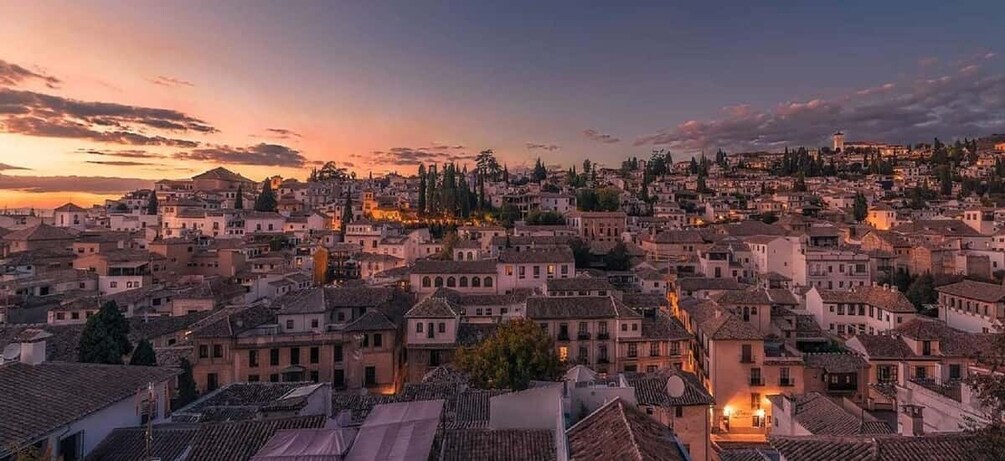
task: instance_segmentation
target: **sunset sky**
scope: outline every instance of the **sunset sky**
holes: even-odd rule
[[[999,54],[1005,41],[1005,2],[852,1],[768,2],[655,2],[211,1],[42,1],[0,1],[0,206],[51,207],[73,199],[83,206],[161,178],[184,178],[221,164],[256,180],[274,174],[304,179],[309,169],[329,159],[362,175],[396,170],[411,175],[419,162],[463,161],[489,147],[512,169],[541,157],[549,164],[579,162],[586,157],[612,166],[628,155],[648,156],[653,148],[668,148],[678,160],[704,150],[774,150],[789,145],[824,145],[833,130],[845,130],[850,138],[903,143],[1005,132],[1005,66]]]

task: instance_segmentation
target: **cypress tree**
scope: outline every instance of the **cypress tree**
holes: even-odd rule
[[[274,192],[272,189],[270,180],[266,180],[264,183],[263,188],[256,200],[255,205],[255,211],[264,212],[269,212],[276,211],[278,203]]]
[[[340,226],[340,233],[344,240],[344,238],[346,233],[347,225],[351,222],[353,217],[352,206],[351,192],[347,191],[346,194]]]
[[[158,211],[158,207],[159,205],[156,192],[152,190],[149,196],[149,200],[147,206],[147,215],[156,215]]]
[[[244,209],[243,189],[243,185],[239,185],[236,196],[235,200],[235,204],[234,209]]]
[[[173,407],[180,408],[192,402],[198,398],[198,390],[194,378],[192,366],[188,359],[183,357],[180,361],[180,367],[182,371],[178,379],[178,397]]]
[[[426,210],[426,204],[427,200],[426,194],[427,184],[426,171],[424,165],[420,164],[418,168],[419,183],[418,200],[418,213],[424,214]]]
[[[129,365],[142,366],[157,366],[157,361],[156,354],[149,340],[143,339],[137,345],[130,358]]]
[[[109,301],[104,304],[97,314],[88,319],[82,332],[78,346],[78,362],[87,363],[122,364],[122,356],[129,353],[133,348],[128,338],[129,325],[114,301]]]

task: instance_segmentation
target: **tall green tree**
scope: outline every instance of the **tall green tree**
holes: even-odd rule
[[[78,361],[84,363],[123,364],[122,358],[132,350],[132,346],[128,337],[129,331],[129,324],[114,301],[107,301],[96,314],[91,316],[87,321],[81,334],[78,346]]]
[[[987,460],[1005,460],[1005,381],[1001,378],[1005,370],[1005,333],[995,333],[990,347],[981,354],[980,361],[985,371],[967,373],[964,384],[970,387],[973,398],[979,405],[974,407],[979,409],[982,418],[969,418],[964,427],[967,432],[977,437],[979,443],[975,444],[976,451],[972,454],[974,459]]]
[[[152,191],[149,195],[148,203],[146,209],[148,215],[155,215],[158,213],[158,209],[159,205],[157,196],[156,191]]]
[[[938,298],[934,286],[934,279],[932,275],[928,273],[924,273],[916,278],[912,281],[906,290],[905,295],[914,305],[917,310],[921,311],[924,304],[935,304]]]
[[[188,359],[184,357],[180,360],[179,366],[182,371],[178,378],[178,395],[176,400],[173,404],[173,407],[180,408],[196,400],[199,395],[197,386],[194,377],[193,369],[192,365]]]
[[[532,180],[538,182],[542,181],[547,179],[547,170],[540,158],[537,158],[532,174]]]
[[[256,199],[254,206],[255,211],[264,212],[273,212],[277,210],[278,202],[275,193],[272,188],[270,180],[266,179],[264,182],[262,190]]]
[[[536,210],[529,212],[525,219],[526,224],[531,225],[564,225],[566,221],[563,215],[560,213],[552,211],[543,211]]]
[[[569,241],[569,245],[573,253],[576,268],[579,269],[589,268],[593,259],[589,244],[580,238],[576,237]]]
[[[142,339],[133,351],[131,355],[129,364],[137,366],[157,366],[157,360],[156,353],[151,343],[147,339]]]
[[[343,204],[343,209],[341,218],[340,223],[340,233],[343,238],[345,237],[348,224],[352,221],[353,217],[352,199],[351,192],[347,190],[345,196],[345,200]]]
[[[857,192],[854,197],[853,210],[853,214],[854,218],[857,222],[861,222],[867,218],[868,214],[868,203],[866,198],[864,194],[860,192]]]
[[[418,200],[418,212],[423,215],[426,211],[426,207],[427,199],[426,195],[427,183],[426,170],[424,165],[420,164],[418,168],[419,183]]]
[[[476,156],[475,161],[478,173],[483,177],[494,181],[499,179],[500,173],[500,166],[494,155],[494,151],[491,149],[487,149],[482,151]]]
[[[243,185],[239,185],[236,194],[234,209],[244,209],[244,202]]]
[[[533,321],[528,319],[519,319],[502,323],[493,335],[478,345],[470,348],[463,348],[458,351],[456,362],[460,370],[468,374],[476,385],[481,388],[523,390],[528,388],[531,381],[538,380],[550,381],[556,379],[559,373],[560,361],[556,354],[552,338]]]

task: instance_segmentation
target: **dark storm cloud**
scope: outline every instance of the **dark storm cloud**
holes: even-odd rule
[[[196,149],[190,151],[177,153],[172,157],[182,160],[191,160],[225,164],[234,164],[283,167],[303,167],[308,160],[298,151],[282,145],[263,143],[247,147],[216,146]]]
[[[584,136],[592,141],[602,143],[607,143],[607,144],[620,142],[620,138],[615,137],[610,134],[602,133],[594,129],[587,129],[582,132]]]
[[[0,60],[0,86],[14,86],[29,80],[37,80],[43,82],[50,88],[55,88],[61,81],[54,77],[38,72],[30,70],[19,65]]]
[[[783,103],[769,110],[758,110],[744,105],[725,108],[719,118],[712,120],[691,120],[669,129],[637,139],[635,145],[658,145],[690,151],[718,148],[738,150],[757,150],[778,148],[787,145],[819,145],[834,131],[843,130],[856,140],[865,139],[892,142],[917,142],[937,136],[950,137],[978,135],[1005,130],[1005,75],[982,75],[979,64],[969,63],[950,75],[901,83],[889,83],[853,92],[837,98]]]
[[[153,181],[135,178],[101,177],[71,176],[14,176],[0,174],[0,190],[15,190],[40,193],[49,192],[82,192],[100,194],[116,194],[151,187]]]
[[[553,151],[558,150],[562,147],[556,144],[542,144],[527,142],[526,146],[528,150],[538,150]]]

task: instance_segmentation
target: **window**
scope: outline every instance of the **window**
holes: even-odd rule
[[[459,287],[468,287],[468,278],[465,276],[461,276],[459,279]]]
[[[520,266],[519,268],[518,266],[518,278],[521,279],[526,279],[525,268],[524,266]]]
[[[367,387],[372,387],[377,385],[376,370],[375,366],[366,366],[365,369],[365,381],[364,385]]]
[[[199,358],[207,358],[209,357],[208,346],[206,345],[200,345],[199,348]]]
[[[300,362],[300,347],[291,347],[290,350],[290,365],[298,365]]]
[[[638,353],[638,347],[637,343],[629,343],[628,346],[628,356],[629,358],[633,358],[637,357]]]
[[[622,323],[621,326],[621,331],[626,332],[628,331],[628,324],[626,323]]]
[[[270,382],[279,382],[279,375],[277,374],[270,374],[270,378],[269,376]]]
[[[638,331],[638,323],[632,323],[631,327],[632,331]]]
[[[487,276],[484,280],[484,286],[487,288],[489,288],[493,286],[493,282],[492,278]]]
[[[566,346],[562,346],[560,347],[559,348],[559,359],[564,362],[568,360],[568,347]]]
[[[474,276],[471,281],[471,287],[472,287],[476,288],[481,287],[481,281],[480,277]]]
[[[378,348],[382,347],[382,335],[381,333],[377,333],[373,335],[373,347]]]
[[[319,372],[316,370],[314,370],[310,372],[310,380],[316,384],[319,380]]]
[[[435,287],[443,287],[444,283],[443,278],[438,276],[438,277],[435,278],[435,283],[434,281]]]
[[[259,366],[258,359],[258,351],[256,350],[249,350],[249,366],[254,368]]]
[[[748,344],[743,344],[741,347],[741,363],[753,363],[752,345]]]
[[[252,375],[248,375],[248,382],[258,382],[261,380],[260,379],[259,375],[255,374],[250,374]]]
[[[417,322],[416,325],[416,332],[418,333],[422,333],[423,331],[423,323],[421,322]]]
[[[451,276],[447,278],[446,285],[448,287],[456,287],[456,279],[453,277]]]
[[[533,265],[533,275],[535,279],[538,278],[540,278],[540,266],[535,265],[534,267]]]
[[[961,364],[950,364],[949,369],[949,380],[959,380],[962,378],[961,371]]]
[[[751,368],[750,373],[750,380],[749,382],[751,386],[759,386],[763,385],[761,374],[761,368]]]
[[[932,354],[932,347],[931,341],[922,341],[922,355],[927,356],[933,355]]]
[[[445,333],[446,331],[445,324],[444,322],[440,322],[438,325],[438,332],[441,333]]]
[[[341,344],[337,344],[334,346],[334,350],[335,362],[337,363],[345,361],[344,360],[343,347]]]
[[[679,418],[683,417],[683,407],[681,406],[676,406],[674,407],[675,417]]]
[[[319,347],[310,347],[310,363],[313,364],[318,364],[320,360],[320,352]]]
[[[422,287],[430,287],[431,285],[431,281],[430,277],[426,276],[422,278]]]
[[[223,349],[222,345],[218,344],[214,344],[213,347],[213,357],[216,358],[222,358],[223,356]]]
[[[659,356],[659,343],[657,342],[651,342],[650,345],[650,356],[655,357]]]
[[[312,319],[311,322],[311,328],[313,329],[317,329],[319,326],[319,321],[316,319]]]
[[[286,329],[290,330],[294,328],[294,320],[287,320],[286,323]]]
[[[761,397],[759,393],[751,393],[751,397],[750,404],[751,409],[760,409],[761,407]]]
[[[279,360],[280,352],[278,348],[272,348],[274,349],[270,349],[270,365],[273,366],[278,366],[279,364]]]

